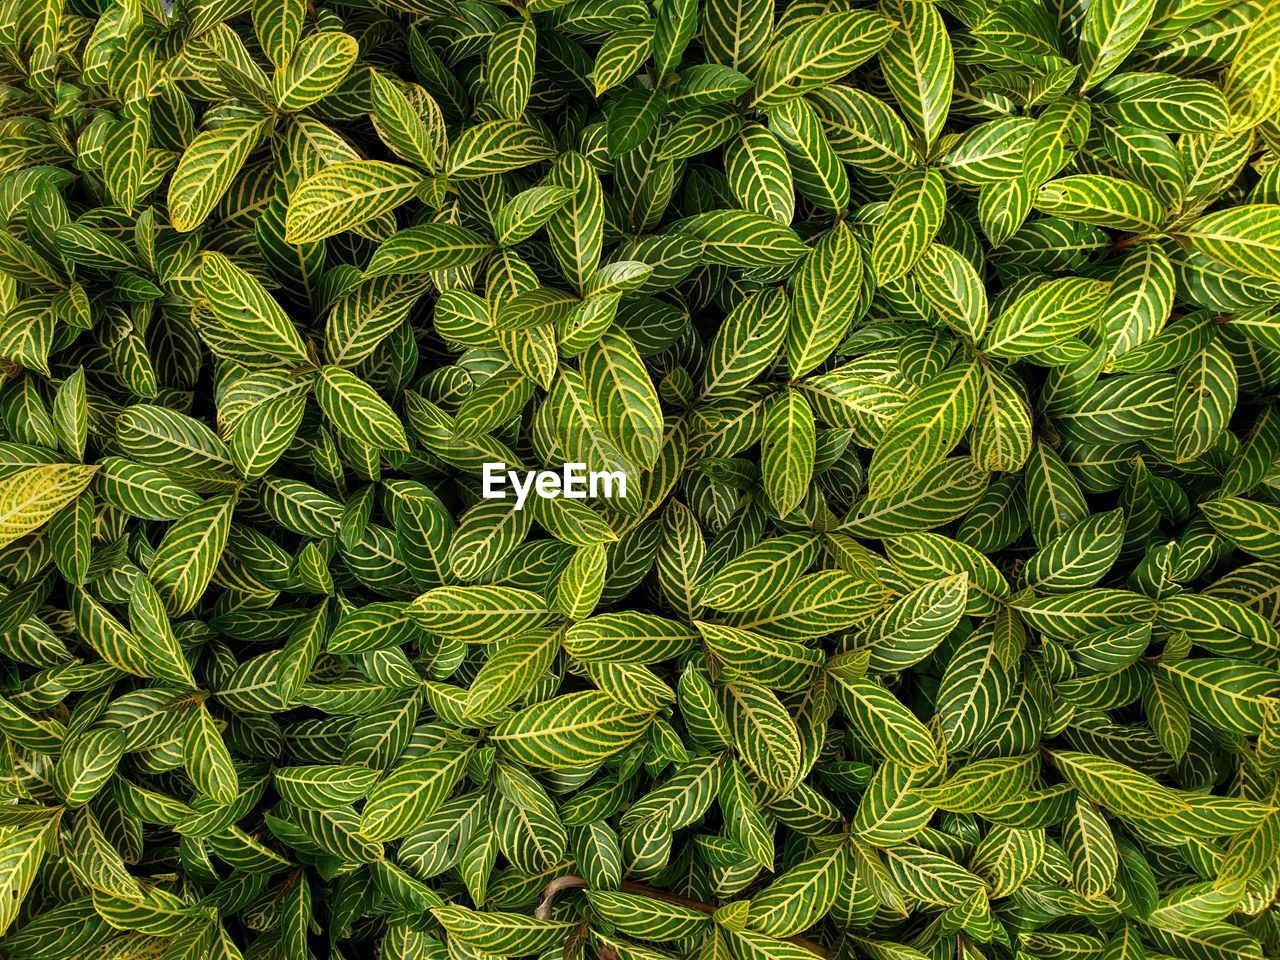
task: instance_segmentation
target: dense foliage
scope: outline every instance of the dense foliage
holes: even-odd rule
[[[875,960],[1251,960],[1280,955],[1280,314],[1280,4],[1273,0],[700,0],[336,0],[5,0],[0,6],[0,850],[0,955],[15,960],[357,959],[812,960],[814,955]],[[483,498],[483,465],[549,470],[570,462],[626,477],[625,498]]]

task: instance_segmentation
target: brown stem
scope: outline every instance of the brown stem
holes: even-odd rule
[[[550,881],[544,889],[541,899],[534,913],[535,918],[541,920],[551,920],[551,912],[555,899],[561,891],[572,889],[584,889],[588,887],[586,880],[582,877],[570,874],[556,878]]]
[[[618,888],[622,892],[667,902],[712,915],[719,910],[716,906],[630,881],[622,881]],[[544,889],[541,899],[534,913],[535,918],[543,920],[551,919],[551,913],[556,897],[563,891],[573,889],[589,889],[588,881],[579,876],[571,874],[552,879]],[[788,938],[790,942],[822,958],[827,958],[827,949],[817,942],[801,937]]]

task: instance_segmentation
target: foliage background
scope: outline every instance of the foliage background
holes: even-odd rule
[[[362,957],[808,960],[814,952],[876,960],[1251,960],[1280,955],[1280,670],[1280,416],[1273,403],[1280,376],[1280,5],[1272,0],[830,0],[530,0],[385,0],[316,6],[300,0],[2,0],[0,21],[0,790],[0,953],[14,960]],[[625,501],[479,500],[481,463],[538,468],[573,460],[629,477]]]

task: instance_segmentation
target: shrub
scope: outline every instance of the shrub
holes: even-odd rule
[[[298,0],[11,0],[1,8],[0,385],[0,954],[12,960],[306,960],[310,957],[812,960],[814,955],[878,960],[1259,960],[1280,950],[1280,501],[1275,465],[1280,452],[1280,5],[1270,0],[791,1],[753,0],[354,0],[323,8]],[[592,496],[487,496],[481,475],[560,470],[566,463],[615,481]]]

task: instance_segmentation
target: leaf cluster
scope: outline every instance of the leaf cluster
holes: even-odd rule
[[[524,957],[609,960],[1263,960],[1280,952],[1280,10],[1273,0],[407,0],[5,0],[0,3],[0,796],[0,956],[8,960],[487,960]],[[573,462],[626,477],[625,498],[485,499],[483,465],[535,471]]]

